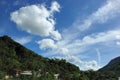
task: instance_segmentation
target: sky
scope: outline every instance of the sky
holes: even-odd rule
[[[120,0],[66,0],[0,0],[0,36],[7,35],[11,37],[11,38],[40,55],[45,56],[43,57],[54,58],[65,59],[69,62],[73,63],[74,64],[80,68],[80,70],[88,70],[90,69],[97,70],[106,65],[107,65],[110,60],[116,57],[120,56],[120,5]]]

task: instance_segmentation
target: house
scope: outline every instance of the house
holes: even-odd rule
[[[16,77],[18,77],[20,72],[22,71],[18,69],[13,69],[12,72],[13,70],[13,75],[14,73]]]
[[[120,77],[118,77],[118,80],[120,80]]]
[[[59,79],[59,74],[54,74],[54,77],[57,79]]]
[[[23,71],[19,74],[22,75],[32,75],[32,71]]]
[[[11,77],[9,75],[5,75],[5,79],[7,79]]]

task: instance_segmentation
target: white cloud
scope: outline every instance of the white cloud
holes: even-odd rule
[[[100,49],[96,49],[96,51],[98,59],[99,65],[101,65],[101,54],[99,50]]]
[[[30,37],[23,37],[21,38],[15,38],[15,41],[21,44],[26,44],[30,42],[31,42],[32,38]]]
[[[116,44],[119,45],[120,45],[120,41],[117,41]]]
[[[116,39],[120,39],[120,35],[116,35]]]
[[[46,48],[50,49],[48,48],[52,49],[56,49],[57,47],[54,42],[54,40],[50,39],[43,39],[43,40],[36,42],[40,45],[40,49],[48,49]]]
[[[61,38],[61,34],[57,31],[52,31],[51,33],[51,37],[55,40],[60,40]]]
[[[40,5],[32,5],[23,7],[16,11],[11,13],[11,20],[17,24],[18,26],[18,28],[20,28],[29,33],[30,33],[42,36],[51,36],[52,33],[52,37],[58,40],[58,37],[60,40],[61,36],[60,38],[61,34],[59,32],[54,30],[55,29],[55,25],[56,23],[54,19],[53,13],[55,12],[59,12],[60,5],[55,1],[53,3],[52,1],[51,9],[49,10],[46,8],[44,4]]]
[[[60,12],[59,8],[60,10],[60,6],[57,2],[53,2],[50,8],[51,8],[51,11],[52,13],[56,11],[59,12]]]
[[[89,16],[88,17],[87,19],[83,20],[83,22],[82,22],[78,20],[75,22],[74,22],[73,26],[76,27],[77,26],[80,31],[85,31],[83,30],[89,29],[90,26],[91,28],[92,24],[97,23],[103,23],[107,22],[107,21],[112,19],[118,16],[120,16],[119,13],[120,15],[120,7],[119,3],[120,5],[120,0],[107,0],[106,4],[98,9],[97,11],[93,13]]]
[[[85,44],[89,45],[92,45],[97,43],[106,42],[112,41],[116,40],[115,36],[116,38],[116,35],[120,35],[120,30],[112,30],[107,32],[102,32],[96,35],[94,34],[87,36],[85,36],[82,40],[82,45],[87,45]]]
[[[66,48],[60,48],[60,51],[58,51],[64,54],[68,53],[70,51]]]
[[[98,57],[99,63],[96,63],[98,62],[94,60],[86,61],[82,61],[80,57],[78,56],[84,56],[86,55],[82,54],[84,52],[88,50],[88,49],[92,50],[91,46],[98,44],[105,45],[105,43],[107,43],[115,41],[117,37],[115,36],[120,35],[120,30],[112,30],[104,32],[102,32],[94,34],[94,33],[80,38],[80,36],[81,32],[86,30],[90,28],[92,25],[97,23],[102,24],[120,15],[118,15],[120,12],[120,0],[107,0],[107,2],[96,11],[94,12],[85,19],[82,22],[78,20],[73,23],[72,27],[66,30],[63,30],[62,37],[64,38],[59,41],[55,43],[56,42],[53,42],[56,47],[57,48],[52,48],[52,50],[47,52],[48,53],[54,53],[52,54],[57,55],[61,54],[63,59],[64,58],[68,60],[68,61],[73,63],[79,66],[81,68],[79,69],[86,70],[91,69],[98,70],[96,69],[100,68],[101,59],[99,50],[96,50]],[[48,48],[47,45],[46,48]],[[101,44],[102,43],[104,44]]]
[[[89,35],[85,36],[81,39],[77,38],[78,39],[74,39],[74,40],[69,38],[68,40],[62,40],[56,43],[57,46],[60,46],[57,48],[63,47],[68,49],[68,52],[71,52],[68,54],[75,54],[83,52],[88,48],[85,47],[87,47],[98,44],[104,43],[108,43],[112,41],[115,41],[116,39],[116,35],[120,35],[120,30],[110,30],[112,31],[103,32]],[[71,37],[72,39],[72,36]]]
[[[46,49],[44,50],[51,49],[46,53],[61,54],[62,56],[62,58],[64,58],[73,63],[77,65],[83,70],[93,69],[96,70],[101,67],[99,65],[96,60],[86,61],[82,61],[79,56],[82,55],[84,56],[84,54],[80,54],[88,50],[88,47],[98,44],[104,43],[108,43],[117,39],[118,37],[115,36],[120,35],[120,30],[113,30],[105,32],[98,33],[85,36],[82,39],[78,38],[80,35],[81,31],[83,31],[90,28],[92,24],[97,23],[104,23],[111,19],[115,17],[120,13],[119,8],[120,10],[120,1],[118,0],[108,0],[106,4],[98,9],[98,10],[89,16],[88,15],[87,19],[84,19],[82,23],[79,20],[74,22],[72,27],[71,27],[66,31],[64,30],[63,32],[65,31],[65,33],[63,33],[62,34],[63,39],[61,39],[61,35],[55,28],[56,21],[54,19],[54,14],[55,12],[59,12],[60,6],[57,2],[53,2],[51,5],[50,10],[49,10],[44,6],[46,5],[34,5],[23,7],[16,11],[12,13],[11,14],[11,20],[17,24],[19,28],[20,28],[30,33],[35,34],[42,36],[49,36],[53,39],[44,39],[37,42],[39,45],[40,49]],[[100,56],[100,54],[98,50],[96,50],[97,52],[99,61],[101,61]],[[55,41],[55,40],[59,40],[60,41]],[[118,42],[115,44],[119,44]]]
[[[95,47],[91,48],[91,46],[98,44],[104,45],[105,47],[105,44],[111,42],[116,41],[116,35],[120,35],[120,30],[112,30],[110,31],[104,32],[88,35],[86,36],[81,39],[77,38],[79,39],[75,39],[73,40],[72,38],[72,41],[69,37],[69,40],[63,39],[57,42],[56,43],[52,41],[52,44],[53,46],[54,44],[54,48],[52,45],[52,47],[52,48],[50,47],[52,50],[47,52],[47,54],[52,53],[51,55],[61,55],[63,59],[64,58],[68,60],[68,61],[73,63],[79,66],[81,68],[79,69],[85,70],[92,69],[96,70],[100,68],[101,59],[100,52],[97,48],[96,52],[97,51],[98,60],[98,64],[97,61],[93,60],[87,61],[82,61],[80,57],[81,55],[84,56],[86,55],[81,53],[83,53],[89,49],[92,50],[92,49],[95,50],[93,49],[97,47]],[[45,48],[49,48],[49,46],[49,45],[45,46],[43,47]],[[47,43],[46,41],[45,43]]]
[[[100,67],[98,63],[96,63],[98,62],[94,60],[88,61],[82,61],[79,57],[79,56],[68,55],[68,56],[65,57],[65,58],[67,61],[72,63],[75,64],[80,67],[80,70],[90,70],[88,69],[98,70]]]

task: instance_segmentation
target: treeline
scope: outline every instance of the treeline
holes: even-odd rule
[[[2,77],[5,73],[10,75],[14,74],[10,72],[12,72],[12,70],[16,69],[22,71],[28,70],[32,71],[36,71],[40,69],[41,69],[42,73],[47,73],[45,72],[51,73],[57,74],[55,73],[64,74],[66,73],[67,74],[71,73],[69,74],[79,73],[80,71],[78,67],[70,63],[63,59],[59,60],[61,59],[53,59],[45,58],[41,56],[26,48],[18,43],[14,41],[9,37],[7,36],[2,36],[4,37],[0,37],[0,67],[1,75]]]
[[[51,59],[43,57],[26,48],[18,43],[14,41],[9,37],[7,36],[2,36],[4,37],[0,37],[0,79],[4,77],[6,75],[12,75],[14,76],[11,80],[19,80],[14,75],[16,75],[12,72],[15,68],[16,69],[20,71],[30,70],[31,71],[36,73],[31,76],[32,77],[25,77],[25,80],[58,80],[58,79],[63,80],[118,80],[118,78],[120,75],[120,58],[118,59],[112,60],[109,65],[104,68],[101,69],[97,71],[90,70],[86,71],[80,71],[78,67],[73,64],[72,64],[68,62],[64,59]],[[41,76],[37,77],[37,73],[36,72],[39,70],[41,70],[40,75]],[[58,78],[56,79],[54,75],[55,74],[59,74]],[[19,79],[21,80],[23,80],[24,79]]]

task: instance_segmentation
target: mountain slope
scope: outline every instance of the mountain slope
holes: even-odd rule
[[[119,77],[120,75],[120,57],[118,57],[113,59],[107,64],[107,65],[99,70],[99,72],[107,74],[108,73],[114,76]]]
[[[79,72],[79,68],[76,66],[68,62],[66,62],[66,60],[53,59],[45,58],[41,56],[26,48],[20,44],[11,39],[11,38],[7,36],[4,36],[0,37],[0,71],[3,71],[8,72],[13,69],[28,70],[36,70],[40,69],[44,72],[60,73],[70,73]]]
[[[94,71],[90,70],[82,72],[90,79],[88,80],[118,80],[118,77],[120,77],[120,57],[118,57],[112,60],[105,66],[97,71]],[[83,80],[85,80],[84,78]]]

